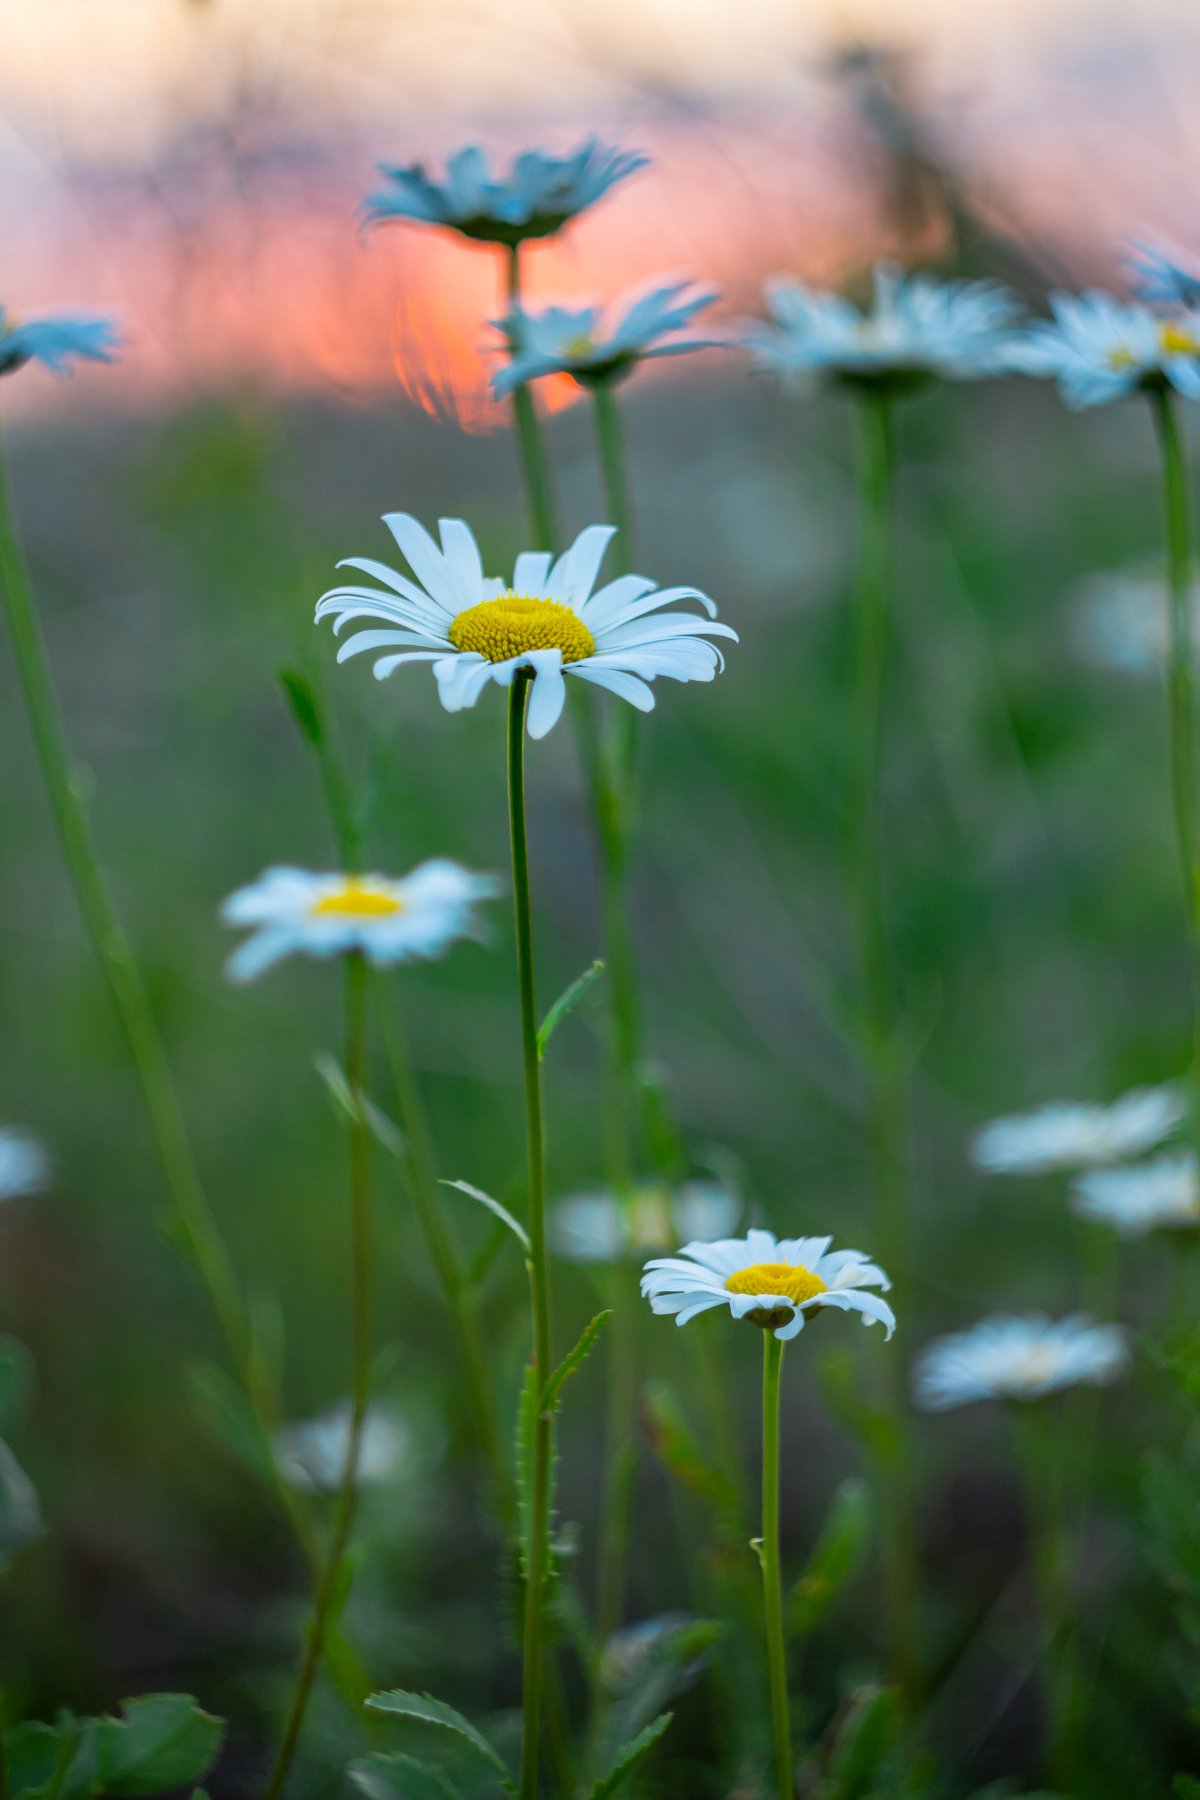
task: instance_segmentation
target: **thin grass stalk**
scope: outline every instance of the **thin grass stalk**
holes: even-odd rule
[[[265,1792],[266,1800],[278,1800],[295,1756],[311,1693],[340,1600],[343,1568],[357,1503],[360,1454],[370,1395],[371,1369],[371,1281],[372,1253],[370,1174],[371,1134],[366,1112],[368,968],[361,952],[353,951],[345,959],[346,1015],[345,1075],[353,1111],[348,1127],[351,1236],[352,1388],[350,1427],[329,1543],[314,1593],[312,1613],[302,1658],[276,1757]]]

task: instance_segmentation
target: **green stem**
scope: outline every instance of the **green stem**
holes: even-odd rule
[[[393,1007],[381,1007],[382,1033],[391,1074],[399,1121],[405,1137],[407,1184],[436,1275],[456,1333],[479,1450],[493,1484],[499,1513],[506,1526],[513,1521],[513,1500],[509,1471],[501,1452],[492,1406],[478,1319],[470,1299],[455,1244],[445,1222],[434,1149],[428,1121],[400,1020]]]
[[[367,1002],[368,968],[360,951],[346,957],[346,1079],[355,1112],[349,1126],[349,1175],[351,1226],[352,1357],[352,1395],[350,1429],[328,1549],[316,1584],[309,1629],[280,1744],[266,1790],[266,1800],[278,1799],[295,1755],[310,1695],[341,1596],[341,1573],[356,1507],[360,1450],[369,1402],[371,1370],[371,1265],[370,1128],[366,1120]]]
[[[538,1024],[525,791],[525,720],[530,674],[522,668],[513,678],[508,713],[508,788],[526,1118],[529,1197],[528,1218],[534,1372],[539,1391],[551,1372],[550,1290],[545,1225],[544,1129],[540,1062],[537,1043]],[[549,1573],[549,1517],[553,1419],[539,1407],[535,1425],[523,1641],[523,1720],[521,1800],[536,1800],[544,1676],[544,1609]]]
[[[1040,1656],[1047,1717],[1046,1744],[1046,1779],[1065,1793],[1072,1793],[1072,1711],[1076,1686],[1074,1648],[1069,1627],[1071,1619],[1070,1569],[1064,1525],[1063,1465],[1061,1419],[1053,1402],[1036,1401],[1017,1404],[1015,1421],[1025,1494],[1030,1555],[1039,1615]]]
[[[766,1643],[777,1790],[780,1800],[794,1800],[794,1777],[788,1697],[779,1536],[780,1437],[780,1392],[784,1344],[769,1330],[764,1330],[762,1510],[761,1562],[762,1566]]]
[[[522,383],[513,392],[513,403],[519,450],[525,482],[532,531],[537,549],[553,550],[558,542],[554,503],[548,465],[542,442],[540,424],[531,387]],[[520,245],[513,245],[506,250],[507,300],[510,311],[520,307],[521,301]]]
[[[883,831],[881,796],[891,613],[894,456],[892,400],[878,385],[861,389],[857,405],[860,535],[855,617],[855,656],[849,822],[849,868],[869,1096],[870,1134],[875,1166],[874,1249],[901,1297],[907,1289],[908,1211],[905,1074],[884,900]],[[909,1418],[904,1359],[889,1355],[882,1371],[890,1442],[879,1458],[879,1479],[885,1491],[883,1543],[886,1612],[893,1667],[910,1708],[916,1703],[920,1679],[914,1534],[906,1446]]]
[[[1195,663],[1192,590],[1193,534],[1188,460],[1175,400],[1165,383],[1148,391],[1161,445],[1169,597],[1170,636],[1166,675],[1168,739],[1174,819],[1185,906],[1191,1011],[1192,1077],[1195,1086],[1193,1134],[1200,1133],[1200,869],[1197,852]]]

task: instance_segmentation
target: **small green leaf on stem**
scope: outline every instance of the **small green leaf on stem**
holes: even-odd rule
[[[537,1033],[537,1052],[539,1061],[544,1058],[548,1044],[559,1024],[572,1012],[606,969],[603,960],[596,960],[569,985],[550,1007]]]

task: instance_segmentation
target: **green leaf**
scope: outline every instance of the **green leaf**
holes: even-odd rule
[[[675,1392],[666,1381],[657,1380],[646,1384],[643,1395],[644,1418],[651,1448],[675,1479],[706,1502],[713,1511],[720,1536],[726,1547],[735,1547],[739,1556],[744,1554],[745,1535],[742,1523],[740,1498],[727,1476],[709,1461],[690,1430]]]
[[[360,1111],[341,1065],[331,1053],[321,1050],[314,1055],[313,1062],[317,1073],[325,1083],[338,1114],[348,1125],[357,1126],[360,1122]],[[401,1163],[407,1162],[408,1144],[405,1135],[396,1123],[363,1092],[360,1096],[361,1117],[383,1148]]]
[[[350,1765],[348,1772],[353,1783],[371,1800],[459,1800],[460,1790],[455,1787],[441,1769],[399,1753],[374,1753]]]
[[[484,1191],[464,1181],[455,1179],[443,1179],[440,1184],[453,1188],[469,1196],[484,1206],[509,1229],[522,1245],[527,1257],[532,1254],[530,1239],[524,1228],[500,1202]]]
[[[622,1746],[607,1773],[592,1788],[589,1800],[607,1800],[660,1739],[672,1722],[673,1714],[663,1713],[634,1738]]]
[[[279,668],[277,675],[285,699],[302,735],[309,744],[319,748],[323,741],[323,726],[315,691],[309,676],[294,666],[286,665]]]
[[[819,1538],[803,1573],[794,1586],[788,1601],[787,1615],[790,1632],[801,1641],[811,1635],[839,1591],[861,1566],[869,1544],[873,1520],[872,1494],[867,1484],[858,1478],[848,1478],[838,1487]]]
[[[141,1800],[198,1782],[211,1766],[223,1741],[225,1722],[201,1710],[189,1695],[161,1694],[122,1701],[120,1719],[108,1717],[95,1721],[96,1772],[97,1792],[124,1800]]]
[[[590,966],[566,988],[549,1009],[537,1033],[537,1053],[540,1061],[544,1058],[548,1044],[558,1026],[576,1007],[605,971],[605,963],[596,959]]]
[[[32,1482],[7,1444],[0,1440],[0,1569],[4,1569],[19,1552],[42,1534],[43,1526],[38,1497]]]
[[[1194,1777],[1184,1774],[1175,1777],[1173,1788],[1174,1800],[1200,1800],[1200,1781]]]
[[[851,1698],[837,1725],[826,1768],[826,1779],[822,1789],[822,1800],[872,1800],[885,1786],[885,1768],[899,1744],[901,1718],[897,1692],[893,1687],[863,1688]]]
[[[91,1741],[93,1722],[65,1714],[53,1725],[37,1721],[27,1721],[10,1729],[5,1735],[9,1788],[13,1800],[82,1800],[92,1789],[94,1757]]]
[[[278,1478],[270,1447],[264,1439],[262,1429],[243,1391],[221,1368],[208,1362],[196,1361],[188,1368],[187,1377],[194,1406],[205,1424],[224,1445],[236,1462],[259,1480],[273,1488]]]
[[[717,1621],[669,1614],[633,1632],[620,1634],[606,1646],[602,1675],[612,1699],[600,1761],[614,1767],[620,1753],[620,1746],[640,1733],[664,1708],[667,1702],[693,1685],[706,1668],[714,1648],[724,1634],[725,1626]],[[619,1644],[619,1657],[613,1654]]]
[[[33,1385],[33,1360],[29,1351],[14,1337],[4,1334],[0,1339],[0,1434],[6,1434],[19,1424],[25,1411]]]
[[[541,1409],[544,1413],[555,1410],[564,1384],[578,1369],[586,1358],[604,1327],[612,1316],[612,1309],[606,1309],[593,1317],[582,1333],[575,1346],[557,1367],[547,1382],[542,1394]]]
[[[419,1695],[401,1690],[391,1690],[374,1694],[366,1702],[367,1708],[373,1711],[411,1719],[450,1731],[473,1747],[498,1773],[507,1792],[512,1793],[516,1791],[506,1766],[496,1750],[468,1719],[451,1707],[427,1695]]]

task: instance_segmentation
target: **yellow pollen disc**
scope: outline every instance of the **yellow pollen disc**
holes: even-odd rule
[[[344,887],[326,895],[314,902],[310,909],[310,916],[316,917],[332,915],[365,918],[390,916],[404,911],[403,903],[392,895],[351,880]]]
[[[594,652],[596,643],[589,629],[569,606],[552,600],[531,598],[509,593],[462,611],[449,626],[450,641],[461,651],[477,653],[495,664],[532,651],[559,648],[564,664],[582,660]]]
[[[596,340],[591,335],[584,333],[566,342],[563,348],[564,357],[570,359],[587,357],[596,349]]]
[[[1194,334],[1175,324],[1169,322],[1161,325],[1159,337],[1161,350],[1167,354],[1196,354],[1200,347]]]
[[[1109,366],[1114,369],[1121,369],[1131,366],[1136,360],[1133,354],[1128,348],[1118,347],[1110,351],[1108,357]]]
[[[767,1295],[785,1298],[799,1307],[827,1290],[827,1284],[804,1266],[781,1263],[765,1263],[754,1265],[730,1275],[724,1283],[728,1292],[744,1295]]]

